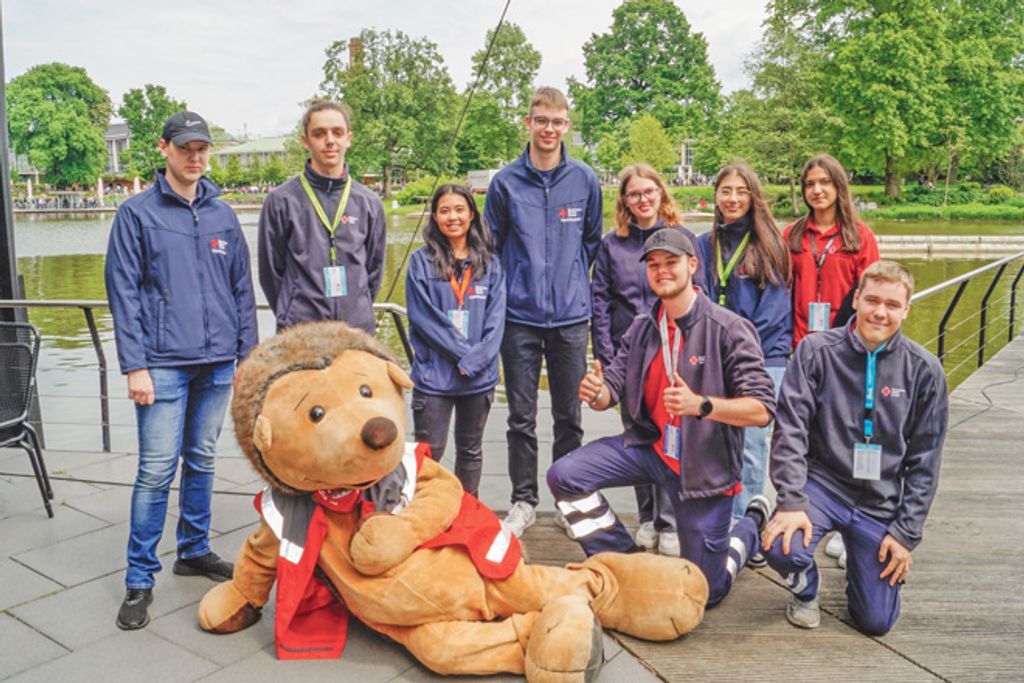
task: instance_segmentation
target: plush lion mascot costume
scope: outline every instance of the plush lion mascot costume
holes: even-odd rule
[[[427,446],[404,443],[407,413],[402,391],[413,386],[388,349],[371,337],[342,323],[314,323],[295,327],[261,344],[239,367],[231,409],[239,443],[268,486],[256,499],[261,525],[248,536],[238,556],[233,579],[210,590],[199,604],[199,624],[207,631],[230,634],[256,622],[276,580],[275,645],[281,658],[339,657],[349,614],[403,645],[426,666],[440,674],[524,673],[530,681],[584,681],[592,679],[602,663],[601,626],[649,640],[671,640],[697,627],[703,616],[708,588],[700,569],[685,560],[648,554],[603,553],[564,568],[524,564],[518,542],[490,510],[464,492],[455,476],[428,457]]]

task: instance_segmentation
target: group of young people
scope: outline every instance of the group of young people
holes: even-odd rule
[[[546,365],[555,437],[546,481],[556,501],[555,521],[589,553],[649,549],[694,561],[709,579],[711,606],[723,600],[741,567],[764,560],[786,577],[794,596],[786,615],[799,627],[818,625],[816,544],[831,531],[846,542],[849,605],[855,623],[868,632],[885,633],[899,614],[899,594],[935,490],[946,416],[946,386],[941,367],[931,354],[899,334],[914,285],[905,267],[879,260],[875,236],[857,217],[844,168],[828,155],[809,160],[800,179],[807,215],[779,232],[756,174],[742,163],[728,165],[716,176],[714,226],[699,237],[690,232],[659,173],[642,163],[620,173],[613,231],[602,237],[602,188],[592,168],[566,155],[563,139],[570,127],[568,100],[555,88],[538,89],[525,119],[530,139],[522,155],[493,177],[482,214],[468,189],[447,183],[432,195],[423,247],[411,255],[405,283],[414,359],[412,408],[415,436],[442,459],[454,415],[455,472],[468,493],[479,493],[483,432],[501,375],[508,399],[508,468],[513,490],[504,523],[517,536],[536,521],[539,476],[536,425],[541,368]],[[160,146],[168,165],[152,188],[124,203],[113,225],[106,273],[119,355],[139,417],[140,465],[133,496],[126,597],[116,622],[124,629],[146,626],[169,485],[181,456],[183,475],[176,572],[228,577],[232,568],[208,549],[213,452],[227,400],[233,366],[255,343],[255,315],[245,242],[236,220],[203,176],[210,140],[203,119],[187,111],[168,120]],[[311,156],[303,172],[268,194],[259,222],[259,281],[281,329],[301,322],[334,319],[375,332],[372,304],[381,284],[386,240],[383,208],[377,196],[352,178],[343,158],[353,139],[348,114],[336,102],[314,101],[303,118],[301,141]],[[620,404],[623,434],[583,444],[581,401],[598,411]],[[623,526],[599,491],[610,486],[635,486],[641,525],[634,537]],[[769,470],[779,499],[774,513],[764,493]],[[152,380],[176,372],[175,384]]]

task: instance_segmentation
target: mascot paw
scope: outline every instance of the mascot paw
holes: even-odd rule
[[[375,576],[383,573],[395,567],[408,558],[419,544],[409,527],[401,518],[395,515],[380,513],[364,518],[358,531],[353,535],[350,546],[351,559],[354,568],[364,575]]]
[[[530,634],[526,652],[525,669],[527,680],[531,683],[586,683],[594,680],[603,663],[603,643],[601,626],[586,600],[580,596],[563,596],[548,603],[538,617]]]
[[[231,580],[217,585],[205,594],[199,606],[199,624],[202,629],[209,632],[225,634],[240,631],[259,621],[261,614],[260,608],[252,605],[246,599],[237,589]]]

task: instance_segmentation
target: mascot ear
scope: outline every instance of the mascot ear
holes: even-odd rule
[[[391,380],[401,389],[413,389],[413,382],[400,366],[392,362],[386,362],[388,373]]]
[[[260,453],[268,453],[272,444],[272,431],[270,419],[261,414],[257,416],[253,431],[253,442],[255,446]]]

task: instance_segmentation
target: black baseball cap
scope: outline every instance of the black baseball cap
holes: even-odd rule
[[[213,144],[207,123],[200,115],[189,111],[183,111],[174,114],[168,118],[163,127],[161,138],[179,146],[183,146],[192,141],[202,141]]]
[[[663,228],[658,230],[645,241],[640,260],[646,260],[646,256],[653,251],[660,250],[679,255],[697,256],[692,241],[683,233],[673,228]]]

